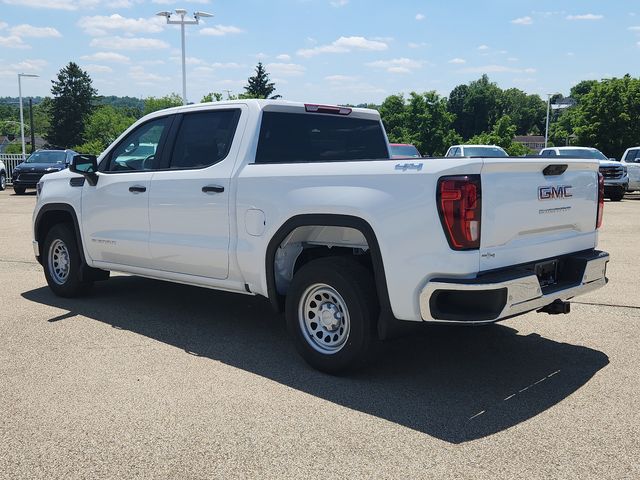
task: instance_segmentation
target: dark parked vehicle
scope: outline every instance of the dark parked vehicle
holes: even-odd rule
[[[391,157],[394,159],[399,158],[421,158],[422,156],[415,146],[410,144],[397,144],[391,143],[390,146]]]
[[[27,188],[35,188],[42,176],[48,173],[56,172],[67,168],[76,152],[71,150],[39,150],[30,155],[25,161],[15,167],[12,172],[12,181],[14,190],[16,194],[20,195],[24,194]]]

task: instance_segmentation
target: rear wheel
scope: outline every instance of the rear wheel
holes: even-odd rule
[[[314,368],[329,373],[334,373],[358,367],[366,360],[371,347],[375,339],[376,323],[379,309],[375,286],[371,272],[350,258],[334,257],[314,260],[305,265],[295,274],[286,299],[286,311],[287,327],[297,349],[303,358]]]
[[[25,194],[26,189],[27,188],[23,187],[14,186],[14,191],[16,195],[21,195]]]
[[[74,232],[68,224],[61,223],[54,226],[47,233],[43,247],[43,264],[45,276],[49,286],[56,295],[64,297],[72,297],[84,294],[91,288],[93,282],[80,280],[80,270],[82,263]]]
[[[6,176],[5,172],[0,172],[0,191],[4,191],[6,188]]]

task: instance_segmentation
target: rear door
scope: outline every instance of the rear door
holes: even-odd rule
[[[186,113],[180,116],[175,135],[168,146],[167,164],[152,177],[149,199],[150,250],[154,269],[171,272],[224,280],[228,275],[230,229],[229,204],[231,196],[231,177],[240,146],[246,115],[241,115],[246,106],[233,105],[233,108],[220,108]]]
[[[595,229],[597,210],[598,172],[598,162],[591,160],[561,159],[557,158],[485,159],[482,171],[482,210],[480,264],[481,271],[552,257],[595,247],[597,236]]]

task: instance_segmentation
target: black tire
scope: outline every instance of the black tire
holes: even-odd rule
[[[24,195],[26,191],[26,189],[27,188],[23,187],[14,186],[13,188],[16,195]]]
[[[353,259],[346,257],[331,257],[313,260],[305,265],[295,274],[286,298],[286,320],[288,330],[298,352],[313,367],[324,372],[334,374],[362,366],[377,338],[376,333],[379,305],[372,273]],[[344,325],[347,333],[337,351],[321,351],[323,345],[318,345],[327,331],[318,320],[317,331],[306,325],[305,299],[310,300],[312,306],[315,298],[323,298],[319,295],[311,296],[317,285],[324,285],[337,292],[340,299],[334,302],[325,294],[326,302],[319,305],[319,309],[328,307],[337,319],[338,326],[330,325],[337,329],[329,333],[328,337],[338,338],[338,332],[342,335],[342,325]],[[346,307],[346,315],[340,314],[342,305]],[[319,335],[320,340],[315,340],[313,333]]]
[[[6,176],[5,172],[0,172],[0,191],[4,191],[6,188]]]
[[[624,192],[615,192],[617,193],[612,193],[609,197],[611,201],[617,202],[621,201],[624,197]]]
[[[75,234],[71,226],[65,223],[61,223],[53,226],[46,235],[42,252],[42,261],[45,275],[48,285],[55,294],[62,297],[75,297],[87,293],[92,286],[93,282],[80,280],[81,258]],[[66,253],[55,255],[56,247],[66,249]],[[62,263],[67,267],[55,269]],[[64,275],[60,274],[63,269],[67,273]],[[67,258],[63,262],[62,258]]]

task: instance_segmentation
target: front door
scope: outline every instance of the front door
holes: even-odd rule
[[[229,217],[230,179],[238,152],[241,135],[235,133],[242,131],[242,106],[236,106],[183,114],[177,121],[181,123],[173,129],[177,134],[167,145],[167,163],[153,176],[149,198],[150,226],[150,251],[155,268],[165,271],[217,279],[226,279],[229,272],[229,252],[230,230]]]
[[[82,228],[88,254],[95,261],[126,266],[143,267],[150,267],[149,236],[149,212],[148,207],[151,178],[161,159],[161,147],[171,122],[171,117],[164,117],[148,121],[133,130],[100,162],[97,185],[91,186],[88,182],[84,183],[82,195]]]

